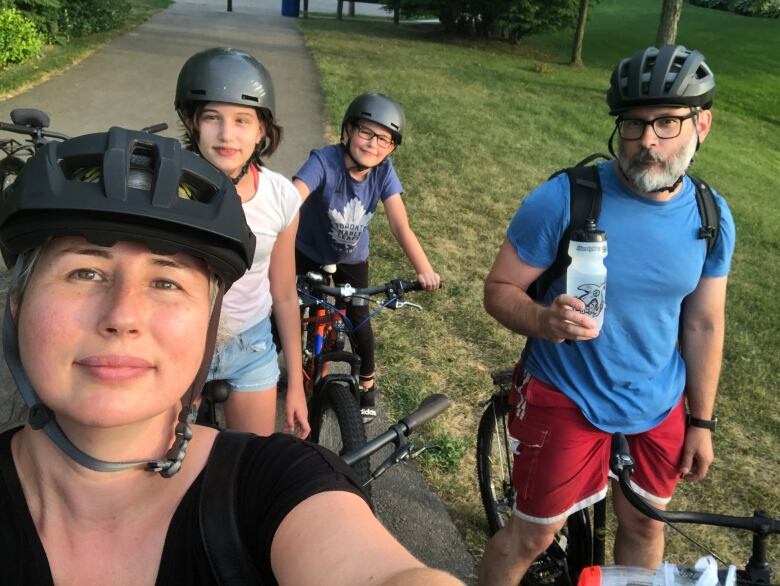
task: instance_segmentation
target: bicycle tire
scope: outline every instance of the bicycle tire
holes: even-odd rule
[[[510,407],[507,402],[507,396],[503,393],[492,396],[480,420],[477,437],[477,472],[481,497],[491,535],[503,528],[511,515],[514,501],[514,491],[511,480],[512,453],[509,443],[506,426],[506,420]]]
[[[25,162],[17,157],[13,156],[8,156],[0,160],[0,194],[4,193],[7,188],[13,183],[25,164]]]
[[[366,442],[366,436],[359,405],[349,388],[345,383],[335,381],[330,383],[323,389],[310,414],[310,421],[312,428],[312,439],[320,445],[340,455],[361,448]],[[352,468],[359,483],[366,483],[370,476],[370,461],[366,459],[354,464]]]
[[[502,390],[491,398],[480,420],[477,439],[477,468],[480,492],[491,536],[505,526],[512,513],[515,493],[512,484],[512,471],[513,453],[510,447],[507,426],[507,416],[512,408],[508,403],[508,390],[504,385],[496,384]],[[521,583],[525,586],[569,586],[576,583],[579,573],[590,561],[593,544],[590,516],[587,510],[582,510],[570,516],[565,526],[545,553],[537,558],[526,573]]]

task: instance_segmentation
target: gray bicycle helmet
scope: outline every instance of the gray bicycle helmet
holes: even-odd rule
[[[197,155],[183,150],[177,140],[113,127],[108,133],[90,134],[59,143],[51,142],[30,159],[0,205],[0,242],[6,266],[13,266],[19,254],[42,244],[51,236],[80,235],[96,244],[110,245],[120,240],[140,241],[156,251],[166,253],[182,251],[204,259],[210,268],[221,277],[226,289],[251,266],[255,245],[255,238],[245,219],[240,201],[230,180]]]
[[[680,45],[669,45],[662,48],[650,47],[638,51],[631,56],[620,61],[613,72],[607,96],[607,102],[612,116],[631,108],[652,105],[684,106],[707,108],[711,106],[716,88],[715,79],[701,52],[687,49]]]
[[[275,116],[275,94],[272,79],[268,70],[254,57],[242,51],[231,48],[213,48],[196,53],[187,60],[179,73],[174,104],[177,111],[181,111],[186,104],[194,102],[219,102],[259,108],[267,108]]]
[[[350,104],[345,113],[342,124],[342,135],[347,124],[359,119],[365,119],[376,123],[388,129],[391,133],[396,146],[401,144],[406,123],[405,116],[400,104],[388,96],[378,93],[368,93],[356,97]]]
[[[180,470],[192,435],[191,424],[195,415],[194,399],[203,387],[212,360],[224,291],[251,266],[256,239],[247,225],[240,200],[228,178],[195,154],[183,150],[177,140],[113,127],[109,132],[82,136],[59,143],[50,142],[31,158],[0,204],[0,244],[6,264],[22,265],[16,258],[56,236],[78,235],[95,244],[109,246],[121,240],[141,242],[157,253],[185,252],[203,259],[214,273],[221,278],[211,314],[201,365],[187,392],[174,433],[175,441],[163,458],[116,462],[97,459],[83,451],[70,440],[58,423],[55,413],[41,401],[22,364],[15,321],[11,311],[12,301],[9,295],[3,326],[3,346],[4,356],[21,396],[29,408],[28,422],[33,429],[40,429],[69,457],[84,467],[101,472],[112,472],[140,466],[168,478]]]

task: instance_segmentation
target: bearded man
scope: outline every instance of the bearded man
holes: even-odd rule
[[[517,443],[512,475],[516,496],[512,519],[489,542],[480,569],[480,584],[518,584],[528,567],[549,545],[569,515],[603,498],[607,492],[611,433],[625,432],[636,463],[635,490],[658,507],[666,507],[680,479],[703,479],[713,458],[714,404],[722,357],[726,287],[736,234],[732,217],[724,198],[714,194],[720,213],[719,234],[710,251],[699,233],[701,222],[694,184],[686,174],[694,154],[711,130],[715,79],[702,54],[680,46],[648,47],[617,63],[606,99],[616,124],[609,146],[618,135],[618,158],[598,166],[603,201],[597,227],[608,235],[606,307],[602,329],[583,312],[583,301],[565,294],[565,276],[552,283],[543,300],[531,300],[526,289],[555,261],[558,244],[570,221],[570,188],[567,173],[561,173],[523,198],[485,283],[485,309],[508,329],[534,339],[525,358],[525,377],[509,397],[515,407],[508,428]],[[612,500],[618,523],[614,555],[615,563],[654,568],[662,561],[664,542],[663,525],[640,514],[615,489]]]

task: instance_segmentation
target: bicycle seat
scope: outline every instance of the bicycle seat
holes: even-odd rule
[[[10,114],[12,122],[17,125],[42,129],[48,127],[50,123],[49,117],[45,112],[35,109],[21,108],[12,110]]]

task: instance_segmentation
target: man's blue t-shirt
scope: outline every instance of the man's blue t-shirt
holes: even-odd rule
[[[640,433],[660,423],[679,402],[685,386],[685,365],[677,348],[681,303],[694,290],[702,277],[720,277],[728,274],[735,242],[735,228],[728,206],[720,195],[714,194],[721,211],[720,235],[708,256],[706,240],[697,237],[701,222],[692,181],[686,175],[682,190],[668,201],[660,202],[641,197],[627,189],[617,176],[613,163],[602,163],[599,167],[603,196],[598,228],[606,232],[608,240],[606,302],[603,327],[597,339],[569,344],[556,344],[546,340],[533,340],[526,367],[533,376],[559,389],[577,404],[590,422],[608,432]],[[518,254],[526,263],[539,268],[549,267],[555,259],[559,241],[570,220],[570,194],[568,176],[563,173],[538,187],[523,200],[508,229],[507,236]],[[546,305],[565,290],[565,275],[553,283],[543,301]]]
[[[349,173],[344,162],[342,145],[332,145],[311,151],[309,158],[294,177],[304,182],[311,192],[300,210],[300,218],[295,247],[307,257],[320,264],[357,263],[367,260],[369,251],[369,239],[368,226],[380,200],[384,202],[388,197],[401,193],[403,189],[389,158],[369,172],[362,181],[356,181]]]

